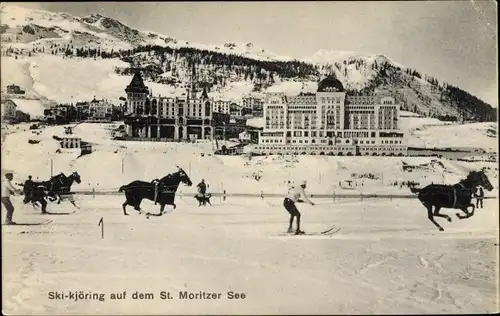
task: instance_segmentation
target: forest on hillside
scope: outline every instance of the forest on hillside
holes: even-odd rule
[[[344,78],[348,77],[348,68],[373,70],[374,75],[362,89],[350,89],[346,87],[348,94],[359,95],[369,95],[381,89],[401,91],[404,95],[409,91],[417,97],[419,104],[403,104],[406,110],[420,112],[417,105],[421,104],[426,109],[445,106],[454,109],[464,120],[485,121],[497,121],[497,109],[458,87],[448,84],[409,68],[402,69],[387,61],[368,63],[362,58],[349,58],[341,62],[323,65],[315,65],[299,61],[281,61],[259,60],[232,54],[186,47],[177,48],[148,45],[126,50],[107,50],[95,47],[74,48],[71,43],[64,45],[53,44],[48,48],[34,46],[32,50],[20,50],[10,47],[2,48],[2,55],[7,56],[28,55],[47,53],[54,55],[62,55],[64,59],[77,57],[98,59],[119,58],[130,66],[115,68],[117,74],[128,75],[140,70],[146,80],[171,85],[186,83],[194,70],[199,85],[210,89],[214,87],[224,87],[228,82],[247,81],[252,83],[256,92],[260,92],[275,84],[276,80],[318,81],[322,75],[337,75]],[[439,111],[427,110],[422,114],[438,117]]]

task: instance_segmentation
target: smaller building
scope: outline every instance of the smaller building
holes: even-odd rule
[[[242,131],[244,132],[239,133],[238,138],[240,142],[245,143],[249,143],[251,140],[251,134],[246,130]]]
[[[2,108],[2,119],[8,121],[15,123],[18,122],[26,122],[32,119],[40,119],[44,117],[44,112],[45,108],[40,100],[22,99],[14,99],[10,98],[5,101]]]
[[[73,136],[63,136],[61,142],[61,148],[70,149],[81,148],[81,138]]]
[[[213,112],[216,113],[232,114],[231,113],[230,109],[231,105],[231,101],[216,100],[218,101],[214,101],[214,108]]]
[[[10,94],[25,94],[25,91],[20,88],[20,86],[13,84],[7,86],[7,93]]]
[[[2,112],[1,110],[2,116],[2,120],[5,121],[10,121],[15,119],[16,113],[16,107],[15,103],[11,102],[3,102],[2,105]]]
[[[263,99],[251,96],[247,96],[249,97],[244,97],[242,100],[242,107],[245,108],[251,109],[253,111],[263,111],[264,101]]]
[[[111,104],[106,101],[108,100],[100,99],[102,100],[97,100],[94,98],[89,104],[89,109],[90,119],[102,120],[110,118],[113,112],[113,108]]]
[[[233,116],[240,116],[242,115],[241,106],[235,103],[231,103],[230,106],[230,115]]]

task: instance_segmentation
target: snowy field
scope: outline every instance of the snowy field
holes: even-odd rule
[[[493,313],[498,311],[498,200],[485,200],[485,209],[477,211],[473,218],[458,221],[451,210],[443,212],[453,216],[453,223],[438,219],[446,230],[439,233],[427,219],[424,209],[417,200],[347,200],[343,201],[317,200],[317,206],[299,205],[303,215],[303,229],[307,232],[323,231],[334,225],[342,229],[333,236],[278,236],[286,230],[288,217],[279,199],[229,199],[225,202],[213,198],[214,207],[198,208],[195,199],[177,199],[177,209],[159,217],[147,218],[130,209],[131,216],[123,216],[121,209],[122,197],[87,197],[77,200],[80,210],[69,216],[52,216],[53,224],[31,227],[2,227],[3,251],[3,312],[11,314],[299,314]],[[46,218],[28,206],[22,206],[18,197],[15,201],[17,222],[39,222]],[[104,293],[104,301],[94,300],[49,299],[50,292]],[[219,300],[198,300],[180,299],[179,291],[222,293]],[[59,205],[48,205],[51,212],[70,212],[73,208],[67,201]],[[131,298],[135,291],[154,294],[154,298],[146,301]],[[226,294],[231,291],[245,294],[245,299],[228,299]],[[142,204],[144,210],[156,212],[159,207],[148,201]],[[125,299],[111,300],[110,294],[125,292]],[[161,299],[161,291],[171,292],[172,299]],[[98,225],[101,217],[105,223],[104,238]]]

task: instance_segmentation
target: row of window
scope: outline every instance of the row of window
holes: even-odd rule
[[[317,146],[311,147],[286,147],[278,146],[280,147],[272,146],[256,146],[255,149],[260,150],[286,150],[309,151],[316,151],[320,150],[323,151],[332,151],[330,150],[339,151],[355,151],[355,147],[337,147],[333,148],[329,147],[315,147]],[[360,153],[365,153],[373,151],[388,152],[386,151],[397,152],[405,152],[406,148],[399,147],[393,148],[395,147],[370,147],[368,148],[360,148]]]

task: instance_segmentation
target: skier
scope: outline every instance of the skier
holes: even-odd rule
[[[16,224],[12,220],[14,210],[15,210],[10,199],[11,195],[16,193],[20,195],[22,191],[14,188],[11,182],[13,179],[13,175],[10,171],[5,174],[5,179],[2,184],[1,193],[1,201],[7,212],[5,225],[12,225]]]
[[[300,221],[301,215],[297,208],[295,204],[296,202],[300,201],[299,198],[302,197],[304,201],[312,205],[316,205],[311,201],[310,201],[305,193],[306,181],[303,181],[299,187],[294,187],[290,188],[288,194],[285,198],[283,204],[285,208],[290,214],[290,219],[289,223],[288,234],[293,232],[292,226],[294,217],[297,217],[297,228],[295,232],[296,235],[303,234],[305,232],[300,230]]]

